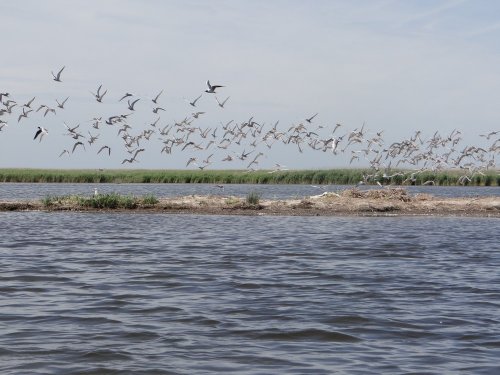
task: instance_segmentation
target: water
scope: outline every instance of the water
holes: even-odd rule
[[[92,195],[96,187],[100,193],[109,193],[114,192],[139,196],[150,194],[160,197],[169,197],[194,194],[203,195],[213,194],[218,195],[228,195],[244,197],[250,192],[258,192],[263,199],[277,199],[300,198],[320,194],[326,191],[336,191],[353,188],[353,185],[326,185],[322,186],[304,185],[265,185],[243,184],[228,184],[222,189],[213,184],[91,184],[41,183],[37,184],[29,183],[0,183],[0,200],[31,199],[41,199],[47,196],[58,196],[70,194]],[[500,187],[456,187],[418,186],[407,186],[408,191],[412,194],[423,193],[446,197],[500,196]],[[361,186],[360,189],[378,189],[378,186]]]
[[[499,219],[484,218],[414,218],[198,216],[132,213],[84,213],[0,212],[0,324],[0,374],[346,374],[496,374],[500,373],[500,274]]]

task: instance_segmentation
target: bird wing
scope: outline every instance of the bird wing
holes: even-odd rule
[[[40,127],[35,134],[34,138],[32,139],[35,140],[42,131],[42,130]]]

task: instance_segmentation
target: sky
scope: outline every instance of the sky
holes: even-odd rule
[[[8,92],[19,105],[0,118],[8,123],[0,133],[0,168],[116,168],[193,169],[197,164],[185,165],[193,153],[178,149],[169,154],[161,153],[162,143],[157,133],[140,145],[145,149],[133,164],[120,163],[129,156],[117,132],[120,127],[103,125],[97,130],[92,128],[91,118],[129,113],[126,101],[118,101],[127,91],[141,99],[129,121],[132,133],[152,128],[149,124],[157,118],[151,99],[163,90],[158,103],[165,111],[159,111],[161,127],[180,121],[195,111],[187,102],[202,94],[195,110],[205,112],[193,123],[203,129],[216,129],[223,135],[222,125],[230,121],[241,123],[251,118],[268,129],[278,121],[281,130],[304,122],[310,129],[330,137],[334,124],[343,124],[336,135],[343,135],[364,125],[370,135],[382,130],[385,144],[409,138],[419,129],[428,139],[438,130],[444,136],[459,128],[466,144],[481,144],[485,139],[479,135],[500,129],[500,1],[458,0],[284,1],[173,1],[147,0],[22,1],[0,1],[1,64],[0,69],[0,93]],[[301,153],[294,144],[277,144],[271,148],[263,147],[257,168],[269,169],[278,163],[291,169],[356,167],[364,164],[349,164],[351,153],[336,154],[305,149]],[[75,141],[66,134],[64,122],[73,127],[79,123],[82,134],[100,134],[97,143],[59,157],[64,148],[71,150]],[[46,116],[36,112],[17,122],[23,104],[35,96],[34,107],[45,104],[53,107],[68,96],[65,109]],[[237,169],[246,167],[247,160],[226,164],[220,160],[229,152],[236,156],[243,146],[226,151],[215,149],[196,154],[199,160],[214,152],[212,169]],[[223,109],[218,107],[213,94],[205,93],[207,80],[225,87],[216,90],[220,100],[230,97]],[[50,131],[40,142],[32,139],[38,125]],[[100,104],[92,95],[101,84],[108,91]],[[50,74],[64,67],[62,82],[55,82]],[[104,143],[112,148],[112,156],[96,153]],[[303,121],[317,113],[311,125]]]

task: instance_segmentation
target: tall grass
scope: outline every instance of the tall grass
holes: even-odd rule
[[[248,193],[246,197],[246,203],[250,205],[258,205],[260,201],[260,197],[259,193],[253,191],[249,193]]]
[[[115,193],[110,193],[106,194],[100,194],[92,196],[69,195],[59,196],[50,196],[44,197],[41,201],[46,208],[64,205],[78,208],[116,209],[118,208],[133,209],[141,206],[155,206],[159,201],[155,196],[150,194],[142,197],[137,197],[129,195],[122,195]]]
[[[264,170],[252,172],[241,170],[210,170],[206,171],[190,170],[62,170],[40,169],[0,169],[0,182],[51,183],[202,183],[225,184],[324,184],[353,185],[363,179],[363,173],[369,174],[374,173],[367,169],[342,169],[281,171],[273,173]],[[457,185],[459,176],[464,173],[461,171],[452,170],[437,172],[424,172],[415,175],[415,184],[420,185],[427,181],[434,181],[434,185]],[[469,185],[500,186],[500,176],[497,171],[489,171],[482,175],[474,176]],[[406,178],[401,176],[397,176],[389,181],[380,181],[384,183],[401,184]],[[412,171],[406,171],[408,176]]]

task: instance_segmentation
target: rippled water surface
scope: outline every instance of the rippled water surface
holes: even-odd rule
[[[283,199],[308,196],[320,194],[325,191],[336,191],[353,188],[353,185],[323,185],[319,186],[309,185],[278,185],[230,184],[224,185],[222,189],[213,184],[93,184],[81,183],[77,184],[63,183],[0,183],[0,200],[19,199],[39,199],[49,196],[74,194],[87,195],[92,195],[97,187],[99,193],[107,193],[116,192],[122,194],[140,195],[153,194],[159,197],[167,197],[196,194],[203,195],[211,194],[220,195],[246,196],[250,192],[258,192],[262,198],[271,199]],[[467,187],[457,186],[449,187],[427,186],[405,186],[410,194],[425,193],[437,196],[454,197],[487,196],[500,196],[500,187]],[[379,188],[378,186],[361,186],[360,189],[370,189]]]
[[[411,218],[210,216],[121,213],[71,213],[19,212],[0,214],[0,374],[328,374],[341,373],[358,374],[500,374],[500,220],[488,218]]]

